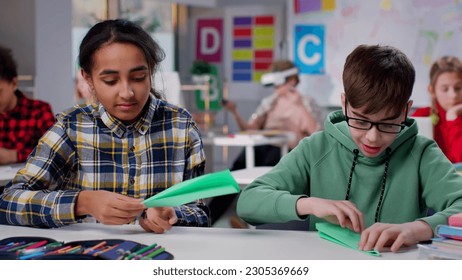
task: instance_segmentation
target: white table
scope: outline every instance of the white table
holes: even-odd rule
[[[0,187],[4,187],[7,183],[13,179],[17,172],[17,171],[23,167],[24,167],[24,163],[17,163],[19,164],[5,165],[0,165]]]
[[[235,135],[223,136],[210,136],[203,138],[204,145],[223,146],[245,147],[246,159],[246,167],[249,168],[255,167],[255,162],[254,147],[264,145],[273,145],[281,147],[281,156],[282,156],[288,153],[288,144],[290,137],[286,135],[268,136],[270,137],[259,134],[233,134]]]
[[[202,228],[174,227],[165,234],[146,233],[139,225],[110,226],[99,224],[89,223],[85,224],[76,224],[56,229],[43,229],[15,226],[0,225],[0,239],[17,236],[35,236],[46,237],[67,242],[71,241],[95,239],[125,239],[147,244],[157,243],[165,247],[167,251],[174,255],[175,260],[309,260],[347,260],[414,259],[418,259],[418,249],[413,249],[400,253],[382,253],[382,257],[374,257],[367,254],[343,247],[320,238],[316,232],[297,231],[263,230],[220,228]]]
[[[249,184],[255,180],[256,178],[261,176],[270,171],[273,167],[269,166],[257,166],[257,167],[241,169],[239,170],[231,171],[231,173],[234,178],[238,184],[242,187],[243,187]]]

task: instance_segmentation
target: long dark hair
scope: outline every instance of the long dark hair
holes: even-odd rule
[[[165,57],[165,53],[157,43],[152,38],[149,34],[138,25],[130,21],[121,19],[116,19],[114,20],[108,20],[97,23],[90,29],[83,39],[80,45],[79,56],[79,65],[87,74],[91,75],[91,70],[94,65],[94,53],[102,47],[108,44],[116,42],[133,44],[142,50],[148,64],[151,74],[151,79],[157,70],[160,63]],[[161,93],[156,91],[151,86],[151,93],[157,98],[164,99]]]

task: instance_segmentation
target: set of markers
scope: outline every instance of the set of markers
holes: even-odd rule
[[[144,247],[132,253],[130,250],[119,250],[119,254],[122,256],[118,258],[120,259],[127,260],[149,260],[154,258],[165,251],[165,248],[155,243],[154,244]]]
[[[115,260],[164,260],[173,259],[173,255],[166,251],[165,248],[155,243],[147,246],[133,241],[119,239],[93,240],[75,241],[66,243],[47,238],[41,239],[37,237],[17,237],[0,240],[0,259],[17,259],[21,260],[36,259],[60,259]]]
[[[29,259],[33,258],[49,253],[62,247],[64,243],[48,239],[32,241],[27,239],[25,240],[11,241],[0,245],[0,254],[5,255],[14,255],[18,259]]]

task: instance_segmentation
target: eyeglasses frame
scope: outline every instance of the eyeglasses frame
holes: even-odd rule
[[[356,129],[363,130],[370,130],[374,125],[377,129],[377,130],[383,133],[394,134],[398,134],[406,127],[405,122],[408,112],[408,106],[406,106],[405,118],[403,122],[400,123],[402,124],[396,124],[381,122],[374,122],[367,120],[356,118],[348,117],[347,112],[348,103],[345,99],[345,119],[347,123],[348,126]],[[371,124],[369,128],[360,128],[350,125],[349,121],[350,119],[352,120],[356,120]],[[400,130],[396,132],[394,132],[384,131],[380,129],[380,125],[386,125],[399,126]]]

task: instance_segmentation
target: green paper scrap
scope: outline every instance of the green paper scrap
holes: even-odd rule
[[[329,241],[336,243],[345,247],[359,251],[358,246],[360,239],[360,234],[353,231],[347,228],[342,228],[341,226],[325,222],[316,223],[316,228],[320,237]],[[368,251],[360,251],[368,254],[374,256],[380,256],[380,252],[373,250]]]
[[[173,207],[178,206],[200,199],[224,195],[236,193],[240,191],[238,184],[233,177],[229,170],[225,170],[218,172],[212,173],[200,176],[177,184],[143,201],[146,207],[161,207],[166,206]]]

